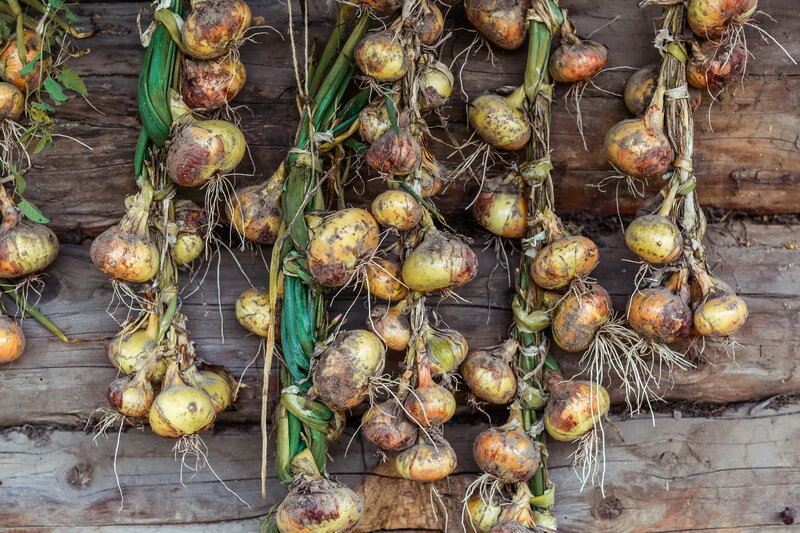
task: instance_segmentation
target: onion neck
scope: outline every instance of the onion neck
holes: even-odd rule
[[[663,84],[659,83],[650,104],[645,113],[643,120],[646,126],[657,130],[663,133],[664,127],[664,98],[666,90],[665,86]]]
[[[310,448],[307,448],[302,451],[294,455],[289,466],[290,472],[295,479],[299,477],[304,478],[321,478],[322,476],[317,466]]]

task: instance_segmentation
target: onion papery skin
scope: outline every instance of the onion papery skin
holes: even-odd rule
[[[20,326],[8,316],[0,315],[0,364],[4,364],[15,360],[21,356],[24,351],[26,344],[26,338]]]
[[[480,493],[476,493],[471,496],[467,502],[466,506],[467,518],[467,523],[474,532],[481,533],[488,533],[491,529],[499,520],[503,509],[499,503],[493,502],[487,502],[483,500]]]
[[[700,44],[699,50],[695,50],[687,65],[686,73],[688,82],[691,87],[716,93],[723,89],[742,74],[746,66],[747,60],[747,52],[741,44],[733,47],[703,40]]]
[[[12,203],[3,208],[3,219],[0,223],[0,278],[16,278],[40,272],[52,263],[58,254],[59,242],[54,232],[46,226],[26,219],[16,208]]]
[[[378,13],[388,13],[393,12],[399,9],[403,6],[404,0],[359,0],[361,4]]]
[[[507,238],[523,238],[527,231],[527,222],[528,204],[520,176],[513,172],[503,176],[486,180],[472,207],[472,215],[480,225],[492,233]]]
[[[355,60],[362,73],[378,81],[387,81],[391,82],[399,80],[406,74],[408,67],[408,61],[404,48],[391,30],[368,33],[355,48]]]
[[[592,429],[594,425],[609,410],[610,402],[608,394],[604,387],[592,382],[579,380],[565,381],[559,376],[550,373],[549,383],[551,396],[544,413],[545,427],[550,436],[556,440],[568,442],[576,440]]]
[[[633,220],[626,230],[625,235],[626,244],[630,250],[646,261],[653,264],[664,264],[674,262],[682,256],[684,243],[679,228],[665,216],[657,214],[652,214],[639,217]]]
[[[686,15],[687,22],[693,33],[701,38],[716,41],[723,37],[729,28],[742,25],[748,21],[757,8],[758,0],[689,0]]]
[[[309,272],[318,283],[330,287],[341,287],[349,282],[361,264],[373,255],[379,244],[379,227],[373,216],[366,210],[355,208],[338,211],[326,217],[313,232],[307,251]]]
[[[395,464],[398,474],[403,478],[421,482],[432,482],[440,480],[451,474],[455,469],[457,465],[456,455],[449,443],[443,440],[438,440],[435,446],[427,442],[419,441],[412,447],[402,451],[395,457]]]
[[[510,357],[516,350],[516,345],[507,342],[506,348],[477,350],[470,352],[460,367],[460,374],[473,395],[480,399],[495,405],[503,405],[508,403],[513,399],[517,389],[517,382],[516,375],[509,363]]]
[[[278,235],[283,212],[280,202],[281,190],[284,180],[275,175],[265,183],[248,186],[237,190],[226,207],[227,218],[238,233],[247,239],[262,244],[274,244]]]
[[[582,236],[571,236],[561,238],[546,246],[537,253],[532,264],[532,276],[537,285],[545,289],[552,290],[565,289],[574,279],[586,276],[592,272],[599,262],[599,251],[597,246],[592,240]]]
[[[749,313],[747,305],[741,297],[731,294],[722,294],[709,297],[694,312],[694,328],[700,334],[706,336],[724,337],[734,334],[746,321]]]
[[[562,45],[553,52],[549,62],[549,71],[554,81],[569,83],[588,81],[605,67],[608,57],[607,47],[600,43],[589,40],[578,40],[576,37],[574,41],[562,41]]]
[[[359,115],[359,133],[362,140],[367,144],[371,144],[378,140],[383,134],[391,128],[391,125],[385,105],[372,105],[364,108]]]
[[[612,303],[608,292],[598,284],[591,284],[590,289],[579,295],[571,293],[564,297],[554,309],[552,317],[551,328],[553,339],[559,347],[570,352],[578,352],[587,349],[593,341],[599,329],[611,320],[612,310]]]
[[[384,227],[392,227],[402,231],[407,231],[417,227],[422,218],[424,212],[424,208],[412,195],[400,190],[389,190],[381,193],[374,199],[371,205],[371,211],[377,222]]]
[[[270,302],[269,293],[267,289],[263,287],[253,287],[242,292],[237,299],[235,303],[235,314],[238,321],[245,329],[262,337],[267,337],[274,323],[274,318],[270,311]]]
[[[37,62],[31,72],[27,74],[19,74],[23,67],[17,46],[16,35],[11,35],[0,53],[0,77],[5,81],[12,84],[24,93],[29,93],[38,89],[47,77],[52,67],[52,63],[49,59]],[[41,44],[37,35],[28,29],[23,34],[25,45],[25,59],[26,64],[38,57],[41,52]]]
[[[133,374],[150,356],[157,346],[157,341],[152,332],[145,329],[141,329],[131,332],[122,331],[114,337],[108,347],[107,354],[114,367],[124,374]],[[166,360],[161,357],[155,367],[151,378],[159,382],[164,377],[166,370]]]
[[[491,428],[480,433],[476,438],[473,445],[473,457],[481,470],[491,475],[493,479],[498,480],[506,484],[525,482],[533,476],[540,466],[540,449],[528,436],[521,426],[510,428]]]
[[[665,289],[644,289],[632,295],[629,302],[628,313],[628,322],[632,329],[646,339],[664,343],[670,343],[689,334],[692,326],[692,313],[688,306],[676,295]]]
[[[441,62],[437,61],[426,66],[418,76],[419,96],[418,101],[421,109],[429,109],[439,107],[445,104],[452,94],[454,83],[454,78],[448,67]]]
[[[450,329],[438,329],[431,326],[427,326],[423,334],[426,347],[428,353],[430,370],[433,375],[438,375],[447,374],[455,371],[467,356],[469,349],[466,338],[460,332]]]
[[[390,308],[383,306],[377,306],[373,308],[371,315],[371,321],[368,325],[369,329],[378,336],[388,349],[398,351],[405,350],[409,343],[411,336],[411,329],[409,321],[407,317],[397,306]]]
[[[109,403],[116,411],[125,416],[129,416],[135,418],[142,418],[147,417],[155,397],[152,386],[148,380],[137,380],[137,378],[121,377],[110,384],[106,392],[106,396]]]
[[[477,257],[471,248],[455,236],[449,236],[437,230],[432,229],[427,231],[422,241],[405,260],[402,270],[402,279],[408,288],[415,291],[428,292],[459,287],[471,281],[477,275],[478,269]]]
[[[469,104],[468,111],[469,122],[485,142],[496,148],[506,150],[516,150],[525,146],[530,139],[531,133],[530,125],[522,109],[512,103],[507,98],[494,94],[486,94],[478,97]]]
[[[366,161],[369,167],[383,174],[391,174],[403,175],[411,172],[418,168],[422,159],[422,146],[420,142],[411,132],[409,126],[401,126],[397,132],[391,127],[383,133],[368,149],[366,155]]]
[[[464,4],[467,17],[474,27],[492,44],[506,50],[513,50],[518,48],[525,42],[527,35],[526,29],[527,25],[526,16],[531,3],[524,0],[465,0]]]
[[[213,111],[222,108],[237,96],[246,81],[246,69],[237,54],[230,54],[216,60],[196,60],[189,58],[185,58],[181,75],[181,93],[184,102],[189,108]]]
[[[0,119],[5,119],[16,120],[20,118],[25,108],[25,97],[21,90],[13,84],[4,82],[0,82]]]
[[[604,144],[607,155],[612,164],[621,171],[631,176],[639,178],[651,178],[660,177],[669,169],[673,159],[673,151],[668,139],[662,130],[648,125],[643,117],[622,121],[613,126],[607,133]]]
[[[651,102],[656,90],[658,74],[657,68],[651,65],[638,70],[631,75],[626,82],[624,90],[624,99],[626,106],[630,112],[637,116],[643,115],[646,111]],[[690,109],[695,112],[702,100],[702,92],[696,88],[689,86],[689,99]]]
[[[385,347],[374,333],[364,330],[341,331],[326,349],[322,351],[314,363],[312,371],[314,390],[319,398],[332,409],[341,411],[349,409],[361,403],[369,392],[372,379],[382,371],[385,361]]]
[[[172,139],[167,153],[166,164],[167,173],[172,180],[179,185],[191,187],[199,186],[214,178],[228,173],[234,170],[244,157],[247,145],[244,136],[239,128],[233,124],[222,120],[189,121],[180,127]]]
[[[690,299],[693,307],[699,305],[704,299],[703,289],[700,283],[696,280],[690,285]],[[710,276],[710,281],[713,285],[716,292],[724,294],[734,294],[735,292],[733,288],[726,282],[716,277]]]
[[[187,54],[196,59],[211,59],[220,57],[230,50],[243,36],[245,31],[249,28],[252,20],[252,15],[249,7],[244,0],[203,0],[198,2],[194,2],[192,10],[187,17],[182,28],[182,37],[184,48]]]
[[[163,437],[178,438],[182,436],[195,434],[211,427],[215,421],[216,412],[212,399],[207,393],[200,389],[185,385],[172,385],[160,392],[156,397],[149,412],[149,422],[153,432]]]
[[[444,28],[444,18],[440,9],[434,3],[425,3],[422,15],[413,21],[413,29],[417,34],[420,43],[427,45],[434,45],[441,38]]]
[[[405,408],[408,413],[420,426],[425,428],[442,425],[452,418],[456,409],[456,401],[452,393],[441,385],[431,382],[425,385],[417,387],[405,400]]]
[[[100,269],[116,279],[131,282],[146,282],[150,280],[158,273],[160,266],[160,255],[158,249],[151,239],[147,231],[130,231],[124,219],[121,223],[105,231],[94,240],[90,248],[90,255],[94,264]],[[146,217],[142,226],[146,228]]]
[[[208,394],[212,401],[215,413],[218,414],[232,405],[234,397],[234,383],[229,375],[223,375],[217,372],[206,370],[198,370],[192,366],[185,374],[185,378],[192,386],[197,388]]]
[[[513,520],[505,520],[495,525],[488,533],[523,533],[536,531]]]
[[[360,520],[364,512],[363,503],[355,492],[342,484],[319,476],[305,476],[295,482],[289,492],[279,505],[275,517],[276,526],[281,533],[336,533],[350,531]]]
[[[408,288],[401,282],[401,269],[398,263],[386,259],[376,258],[368,265],[365,270],[370,294],[380,299],[390,301],[398,301],[404,298],[408,293]]]
[[[410,421],[394,401],[390,400],[369,408],[362,417],[361,431],[363,436],[378,448],[387,451],[401,451],[410,447],[416,442],[418,433],[417,426]]]

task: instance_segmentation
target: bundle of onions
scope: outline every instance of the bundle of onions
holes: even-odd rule
[[[171,248],[171,255],[177,266],[187,265],[199,257],[205,249],[205,237],[208,231],[208,221],[205,211],[196,204],[190,200],[183,199],[175,202],[174,206],[175,214],[175,223],[177,227],[177,234]]]
[[[559,375],[551,370],[545,372],[550,394],[550,399],[545,410],[545,428],[552,438],[561,441],[573,441],[579,439],[592,429],[597,422],[608,412],[610,401],[607,391],[601,385],[588,381],[572,380],[566,381]]]
[[[244,157],[247,147],[244,136],[239,128],[232,123],[220,120],[194,120],[190,118],[179,127],[173,136],[167,153],[166,166],[168,176],[179,185],[193,187],[200,186],[213,179],[231,172],[235,169]]]
[[[315,280],[324,286],[339,287],[346,285],[353,277],[366,260],[373,255],[379,245],[379,227],[373,216],[367,211],[355,207],[334,212],[322,219],[316,227],[310,228],[311,239],[307,249],[309,271]]]
[[[743,73],[747,63],[747,52],[742,44],[724,45],[709,41],[702,41],[693,45],[691,57],[687,65],[686,75],[688,83],[694,88],[708,91],[714,93],[718,93]]]
[[[239,45],[246,30],[250,27],[252,16],[249,6],[244,0],[192,0],[192,10],[186,18],[181,29],[182,49],[188,55],[197,59],[206,60],[221,57]]]
[[[216,417],[216,408],[210,395],[201,389],[187,384],[181,375],[177,362],[171,361],[168,365],[162,388],[155,398],[149,411],[149,421],[152,431],[161,436],[172,438],[177,438],[188,435],[194,435],[212,427]]]
[[[729,34],[748,22],[757,9],[758,0],[689,0],[686,13],[686,19],[691,30],[700,38],[717,41]]]
[[[426,324],[423,330],[422,335],[424,341],[429,362],[430,371],[435,375],[449,374],[455,371],[467,356],[469,348],[466,338],[460,332],[450,329],[442,329]]]
[[[460,367],[460,373],[469,389],[476,398],[494,404],[501,405],[509,403],[514,397],[517,391],[517,377],[510,364],[519,347],[519,343],[514,339],[510,339],[500,346],[470,352]]]
[[[400,406],[397,402],[391,400],[376,405],[367,410],[362,417],[361,431],[365,438],[377,447],[385,451],[401,451],[410,447],[417,441],[418,431],[417,426],[408,419]]]
[[[473,445],[473,456],[478,467],[492,479],[507,484],[527,482],[536,472],[540,466],[541,447],[531,439],[522,427],[521,412],[518,406],[512,406],[511,415],[507,423],[502,426],[485,430],[477,436]]]
[[[392,307],[380,306],[374,307],[371,313],[371,319],[369,323],[369,329],[378,336],[388,349],[398,351],[404,350],[408,347],[412,334],[410,324],[406,315],[407,307],[404,300]]]
[[[355,60],[362,73],[379,82],[393,82],[401,79],[406,73],[408,69],[408,60],[405,49],[401,44],[393,29],[369,33],[364,37],[355,49]]]
[[[425,234],[421,243],[416,246],[403,263],[402,272],[402,280],[408,288],[415,291],[426,292],[448,290],[462,286],[470,282],[477,275],[478,267],[477,258],[474,252],[469,246],[456,236],[448,235],[432,226],[425,230]]]
[[[45,225],[29,220],[21,213],[12,200],[8,196],[4,187],[0,187],[0,207],[3,217],[0,227],[0,278],[16,278],[40,272],[50,265],[57,256],[59,248],[59,242],[54,232]]]
[[[24,54],[25,60],[24,65],[21,60],[18,45],[18,40],[15,35],[10,37],[0,53],[0,76],[3,80],[16,86],[21,92],[28,93],[37,90],[48,76],[52,66],[52,61],[48,58],[42,56],[42,45],[40,37],[32,31],[26,29],[23,34],[25,49]],[[37,61],[32,69],[23,69],[31,61]]]
[[[480,225],[496,235],[508,238],[521,238],[525,236],[527,230],[528,212],[524,183],[520,174],[513,170],[503,175],[485,180],[481,189],[472,206],[472,215]]]
[[[0,314],[0,364],[4,364],[15,360],[22,355],[26,344],[26,338],[20,326],[13,320],[4,314]]]
[[[417,368],[417,386],[406,398],[404,405],[406,412],[420,427],[427,428],[434,426],[439,426],[450,420],[455,413],[456,401],[453,395],[449,390],[433,381],[429,364],[426,360],[421,360]]]
[[[443,479],[452,473],[457,465],[457,457],[449,443],[442,438],[438,438],[434,441],[425,440],[420,436],[414,445],[400,452],[395,458],[395,466],[399,475],[403,478],[420,482],[433,482]]]
[[[469,122],[483,140],[493,147],[504,150],[516,150],[522,148],[529,140],[531,136],[531,128],[523,108],[525,97],[524,87],[521,86],[505,97],[495,94],[486,94],[478,97],[469,104],[468,111]]]
[[[574,26],[566,19],[561,27],[561,46],[554,51],[549,61],[549,72],[554,81],[570,83],[586,82],[602,70],[606,65],[608,56],[607,47],[600,43],[589,40],[582,40],[576,35]]]
[[[626,106],[630,112],[637,116],[643,115],[646,111],[655,94],[659,74],[657,66],[651,65],[635,71],[626,82],[623,95]],[[694,111],[698,108],[702,100],[702,91],[693,87],[689,87],[689,101],[691,110]]]
[[[283,213],[280,203],[280,197],[285,178],[282,165],[266,182],[245,187],[237,190],[226,207],[227,217],[234,229],[241,235],[247,239],[260,244],[273,244],[277,238]]]
[[[551,329],[554,342],[563,349],[570,352],[578,352],[587,349],[592,343],[601,327],[610,322],[612,317],[613,307],[609,294],[604,288],[597,284],[588,284],[587,290],[581,293],[571,292],[561,299],[552,312]]]
[[[181,95],[185,104],[192,109],[201,109],[207,111],[214,111],[225,106],[237,96],[246,81],[246,69],[237,54],[229,54],[219,59],[207,60],[197,60],[188,57],[184,59],[183,68],[181,74]]]
[[[525,41],[527,34],[527,14],[531,4],[526,0],[466,0],[464,4],[466,14],[468,19],[483,36],[494,45],[506,50],[513,50],[520,47]]]

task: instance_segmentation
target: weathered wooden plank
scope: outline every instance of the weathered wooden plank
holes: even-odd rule
[[[64,137],[37,158],[27,194],[44,208],[63,237],[77,239],[85,232],[94,233],[116,221],[122,210],[121,198],[133,189],[131,162],[138,129],[135,104],[136,78],[142,53],[136,29],[136,15],[145,2],[87,3],[77,6],[80,13],[92,16],[98,35],[80,45],[91,47],[93,52],[75,61],[75,68],[86,80],[99,113],[81,101],[72,101],[58,109],[62,132],[92,147],[92,152]],[[701,199],[707,205],[760,213],[796,212],[800,157],[796,142],[800,86],[800,67],[791,66],[780,49],[750,34],[749,45],[754,56],[748,66],[748,76],[710,109],[707,100],[697,113],[696,150]],[[626,115],[620,99],[590,88],[581,103],[589,152],[584,150],[573,118],[560,98],[554,108],[553,141],[558,200],[564,210],[581,211],[588,207],[606,213],[633,212],[641,200],[621,191],[617,202],[612,188],[607,194],[586,186],[611,175],[600,146],[606,129]],[[242,110],[242,123],[259,176],[269,174],[288,148],[296,122],[293,94],[294,81],[288,42],[270,31],[242,50],[250,81],[237,101],[253,111]],[[619,16],[612,24],[599,30],[594,37],[610,46],[610,67],[641,66],[654,60],[651,19],[659,13],[653,9],[639,11],[628,0],[616,0],[598,5],[587,0],[575,0],[568,6],[582,32],[587,33]],[[490,65],[482,52],[470,58],[463,72],[464,91],[472,97],[495,86],[519,83],[524,51],[496,54],[496,61]],[[800,58],[800,43],[796,38],[798,22],[788,2],[765,0],[759,6],[781,22],[762,21],[764,26],[795,56]],[[254,13],[265,16],[269,24],[285,32],[284,6],[274,1],[252,1]],[[466,138],[464,99],[458,92],[446,112],[455,138]],[[619,93],[628,71],[608,71],[597,80],[604,89]],[[446,211],[457,211],[468,202],[457,186],[439,201]],[[445,60],[466,47],[473,35],[461,31],[443,51]],[[329,26],[329,16],[313,13],[312,35],[323,38]],[[467,27],[460,6],[452,9],[452,26]],[[381,185],[376,182],[368,182],[370,192]],[[442,158],[450,151],[440,148],[436,151]],[[253,171],[246,165],[239,170],[246,175]]]
[[[800,413],[795,405],[773,410],[748,406],[710,419],[658,416],[655,428],[648,417],[615,422],[624,440],[611,430],[607,431],[606,497],[593,487],[582,490],[569,466],[571,446],[558,443],[551,445],[550,473],[557,487],[556,513],[562,531],[662,532],[728,529],[755,530],[778,526],[780,510],[797,502],[795,443],[800,435]],[[259,434],[255,429],[216,431],[206,437],[209,459],[219,477],[252,506],[248,508],[228,493],[207,468],[193,476],[186,473],[180,486],[179,465],[169,451],[172,441],[151,435],[150,430],[123,432],[117,469],[125,498],[122,510],[114,473],[115,434],[93,445],[90,434],[48,428],[9,428],[0,435],[0,479],[4,505],[0,509],[0,523],[9,528],[79,528],[83,531],[135,531],[150,525],[172,525],[165,532],[193,522],[192,531],[209,531],[213,526],[228,531],[254,531],[256,521],[283,492],[273,480],[270,497],[265,501],[258,497]],[[359,531],[396,530],[443,530],[442,522],[435,522],[425,487],[414,486],[427,497],[414,499],[413,513],[401,508],[408,495],[416,493],[409,484],[367,474],[361,488],[368,513]],[[458,531],[459,499],[477,472],[469,450],[474,436],[485,427],[479,418],[476,425],[447,425],[447,435],[460,456],[458,473],[437,487],[448,507],[451,531]],[[356,486],[364,470],[373,467],[377,459],[355,439],[346,458],[343,453],[349,439],[343,436],[331,449],[336,459],[330,470],[347,485]]]

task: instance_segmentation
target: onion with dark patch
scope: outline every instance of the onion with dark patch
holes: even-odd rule
[[[117,379],[110,384],[106,392],[106,396],[110,406],[124,416],[129,416],[135,418],[144,418],[148,415],[155,396],[152,386],[143,372],[135,375],[122,377]]]
[[[414,446],[400,452],[395,458],[395,464],[398,474],[403,478],[421,482],[432,482],[440,480],[451,474],[457,466],[457,457],[449,443],[440,437],[435,444],[419,439]]]
[[[408,293],[408,289],[401,280],[401,271],[400,266],[397,262],[381,258],[375,258],[365,267],[366,279],[366,284],[370,293],[377,298],[389,301],[397,301],[403,299]]]
[[[247,146],[244,136],[239,128],[233,124],[222,120],[190,120],[178,128],[171,140],[167,154],[166,163],[167,174],[178,185],[193,187],[200,186],[212,179],[233,171],[243,158],[246,152]]]
[[[373,169],[383,174],[394,175],[408,174],[418,168],[422,159],[423,150],[422,145],[416,136],[412,133],[407,121],[401,116],[399,129],[389,128],[368,148],[366,155],[366,162]]]
[[[545,427],[550,436],[559,441],[573,441],[581,437],[593,428],[596,423],[607,413],[610,405],[610,400],[606,389],[598,384],[588,381],[576,380],[566,381],[557,373],[550,371],[546,371],[545,376],[550,392],[550,399],[544,412]]]
[[[252,16],[249,6],[244,0],[194,0],[192,4],[192,10],[186,18],[181,31],[184,50],[189,56],[199,59],[211,59],[220,57],[237,45],[251,24]]]
[[[478,533],[488,533],[491,529],[498,521],[503,509],[498,497],[487,500],[481,493],[474,493],[468,500],[466,504],[467,521],[472,530]]]
[[[742,44],[724,45],[708,41],[703,41],[698,45],[693,46],[690,60],[687,65],[686,74],[689,85],[697,89],[705,90],[716,93],[723,89],[743,73],[747,62],[747,52]]]
[[[377,223],[369,212],[359,208],[348,208],[326,216],[319,225],[311,230],[311,239],[307,249],[309,271],[316,281],[328,287],[341,287],[348,283],[366,259],[370,258],[378,247],[380,230]]]
[[[512,415],[508,423],[502,426],[485,430],[476,437],[473,446],[473,456],[479,468],[490,475],[492,479],[507,484],[526,482],[539,470],[541,449],[528,435],[522,426],[519,411],[512,410]]]
[[[401,79],[406,73],[408,69],[408,60],[405,50],[393,30],[385,30],[370,33],[365,36],[355,48],[354,57],[359,68],[364,74],[378,81],[387,81],[392,82]]]
[[[674,262],[682,256],[684,242],[679,228],[668,218],[660,214],[652,214],[635,218],[625,231],[625,239],[627,247],[644,260],[653,264],[664,264]]]
[[[429,109],[439,107],[445,104],[452,94],[454,83],[454,78],[447,66],[437,60],[433,62],[426,64],[419,74],[417,80],[419,90],[418,97],[418,104],[421,109]]]
[[[248,186],[237,190],[226,207],[227,218],[238,233],[247,239],[262,244],[273,244],[277,239],[283,212],[280,201],[284,180],[283,171],[279,170],[264,183]]]
[[[0,82],[0,119],[16,120],[20,118],[25,109],[25,97],[21,90],[11,83]]]
[[[689,0],[687,5],[686,18],[688,24],[692,31],[700,38],[717,41],[724,37],[727,32],[743,25],[750,19],[757,9],[758,0]]]
[[[527,233],[528,203],[522,178],[518,172],[511,171],[503,175],[485,180],[472,206],[472,214],[476,221],[483,227],[494,234],[507,238],[523,238]]]
[[[469,103],[468,112],[469,122],[485,142],[496,148],[506,150],[517,150],[526,145],[531,135],[531,127],[523,108],[525,97],[524,87],[520,86],[510,96],[505,97],[495,94],[488,94],[482,95]]]
[[[245,329],[262,337],[267,337],[274,324],[274,318],[270,311],[270,296],[267,288],[263,287],[252,287],[242,292],[238,297],[235,303],[235,315],[238,321]]]
[[[402,270],[402,280],[408,288],[415,291],[426,292],[456,288],[462,286],[471,281],[477,275],[478,269],[477,257],[472,249],[460,239],[455,236],[448,235],[434,228],[428,228],[422,241],[409,255],[404,262]]]
[[[236,97],[246,81],[246,69],[237,54],[231,54],[219,59],[213,60],[197,60],[185,57],[181,74],[181,93],[184,102],[190,109],[202,109],[208,111],[213,111],[223,107]]]
[[[149,421],[152,431],[161,436],[173,438],[178,438],[185,435],[193,435],[211,427],[216,417],[216,411],[211,397],[201,389],[188,385],[181,376],[176,362],[171,362],[168,366],[162,389],[156,397],[149,411]]]
[[[59,249],[59,242],[55,234],[51,229],[44,225],[27,219],[14,204],[3,189],[0,193],[0,208],[4,217],[0,223],[0,278],[16,278],[41,272],[55,260]]]
[[[509,339],[502,345],[498,347],[476,350],[469,353],[460,367],[460,373],[469,389],[475,397],[493,404],[502,405],[511,401],[516,393],[517,387],[517,380],[516,375],[510,364],[520,344],[514,339]]]
[[[16,35],[11,35],[0,53],[0,77],[15,86],[24,93],[29,93],[38,89],[49,74],[52,67],[52,60],[45,58],[41,58],[41,41],[34,31],[25,30],[23,36],[25,47],[25,61],[26,65],[35,60],[30,72],[23,73],[24,67],[20,59]]]
[[[531,3],[527,0],[465,0],[464,6],[467,17],[476,29],[491,43],[506,50],[513,50],[520,47],[525,41],[527,36],[527,14]]]
[[[537,285],[545,289],[553,290],[566,288],[573,280],[584,277],[593,271],[599,261],[599,251],[597,245],[590,239],[580,236],[569,236],[560,238],[541,249],[533,260],[531,270],[533,278]]]
[[[408,448],[416,442],[418,433],[417,426],[408,419],[398,404],[393,399],[369,408],[362,417],[361,424],[361,431],[365,438],[380,449],[388,451],[400,451]]]
[[[416,33],[420,42],[425,45],[433,45],[438,42],[442,35],[444,28],[444,18],[442,12],[435,4],[426,1],[421,3],[421,15],[410,21],[412,30]]]
[[[649,65],[634,72],[627,80],[624,89],[624,99],[626,106],[630,112],[637,116],[643,115],[650,104],[655,93],[658,80],[658,68],[653,65]],[[689,100],[690,108],[693,112],[698,108],[702,100],[702,92],[696,88],[689,86]]]
[[[749,313],[747,305],[741,297],[733,294],[716,293],[709,295],[694,311],[694,328],[700,334],[706,336],[724,337],[734,334],[746,321]]]
[[[657,95],[643,117],[622,121],[616,124],[607,132],[604,143],[605,150],[611,163],[620,171],[631,176],[639,178],[651,178],[660,177],[669,169],[673,159],[673,152],[670,142],[663,130],[663,113],[660,106],[662,98]],[[661,96],[663,88],[657,91]]]
[[[358,123],[360,137],[366,144],[372,144],[391,128],[391,123],[388,116],[388,112],[385,105],[379,104],[363,107],[359,115]]]
[[[692,313],[688,306],[676,295],[667,289],[658,288],[654,289],[644,289],[636,292],[631,296],[628,306],[628,322],[632,329],[646,339],[664,343],[670,343],[689,334],[692,323]]]
[[[587,349],[592,343],[599,329],[611,320],[613,309],[609,294],[604,288],[597,284],[590,284],[587,290],[579,294],[572,292],[565,296],[556,306],[552,313],[551,330],[554,342],[563,349],[570,352],[578,352]]]
[[[384,227],[392,227],[402,231],[407,231],[416,227],[422,219],[424,213],[424,209],[420,203],[410,194],[401,190],[388,190],[378,195],[373,201],[370,209],[377,222]]]

